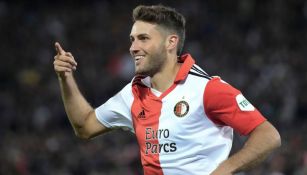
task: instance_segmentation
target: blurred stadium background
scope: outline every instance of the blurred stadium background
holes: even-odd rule
[[[129,36],[131,25],[131,11],[137,4],[156,4],[162,1],[134,1],[110,0],[106,1],[46,1],[26,1],[20,2],[0,1],[0,86],[0,174],[7,175],[125,175],[142,175],[137,144],[133,135],[122,131],[115,131],[102,137],[87,141],[76,138],[65,114],[56,76],[53,70],[54,42],[59,41],[66,50],[72,52],[78,63],[78,70],[75,75],[81,90],[91,104],[96,107],[122,88],[133,77],[133,63],[129,55]],[[263,164],[245,175],[307,175],[307,124],[306,120],[307,110],[307,57],[307,0],[235,0],[231,1],[213,0],[176,1],[170,0],[162,3],[174,7],[187,17],[187,36],[185,48],[209,74],[221,76],[224,80],[241,90],[250,101],[277,127],[282,136],[283,146]],[[236,135],[233,151],[237,150],[243,143],[246,138]]]

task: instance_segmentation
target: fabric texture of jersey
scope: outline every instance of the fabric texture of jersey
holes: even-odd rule
[[[210,174],[223,160],[227,159],[232,145],[233,129],[243,135],[247,135],[256,127],[266,120],[244,97],[240,92],[219,78],[212,78],[199,67],[194,62],[193,58],[188,54],[181,57],[182,65],[177,75],[173,85],[159,96],[154,95],[150,87],[150,77],[145,77],[137,76],[117,94],[95,110],[97,118],[102,124],[109,128],[122,128],[135,133],[140,147],[141,159],[145,175],[191,175]]]

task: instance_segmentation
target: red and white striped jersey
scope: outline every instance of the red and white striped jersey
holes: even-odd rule
[[[239,91],[217,77],[213,78],[211,77],[195,64],[193,58],[188,54],[181,57],[182,65],[177,75],[173,85],[163,93],[159,93],[150,88],[150,77],[135,77],[132,82],[125,86],[121,91],[95,110],[98,120],[107,127],[112,128],[119,128],[127,129],[136,134],[140,150],[142,163],[145,175],[198,175],[209,174],[223,161],[228,157],[231,149],[233,137],[233,129],[241,134],[246,135],[250,133],[254,128],[266,120],[253,105],[249,103]]]

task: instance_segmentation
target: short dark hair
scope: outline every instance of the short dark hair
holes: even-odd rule
[[[174,32],[179,36],[179,40],[177,48],[177,55],[180,55],[182,51],[184,43],[185,37],[185,25],[186,21],[184,16],[178,12],[173,8],[164,6],[160,4],[161,5],[154,5],[150,6],[140,5],[136,7],[133,11],[133,22],[140,21],[142,21],[150,23],[157,24],[161,27]]]

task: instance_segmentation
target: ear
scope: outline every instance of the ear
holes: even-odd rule
[[[177,46],[178,46],[179,39],[178,35],[169,35],[167,38],[166,42],[167,41],[166,45],[167,43],[167,49],[170,50],[177,50]]]

